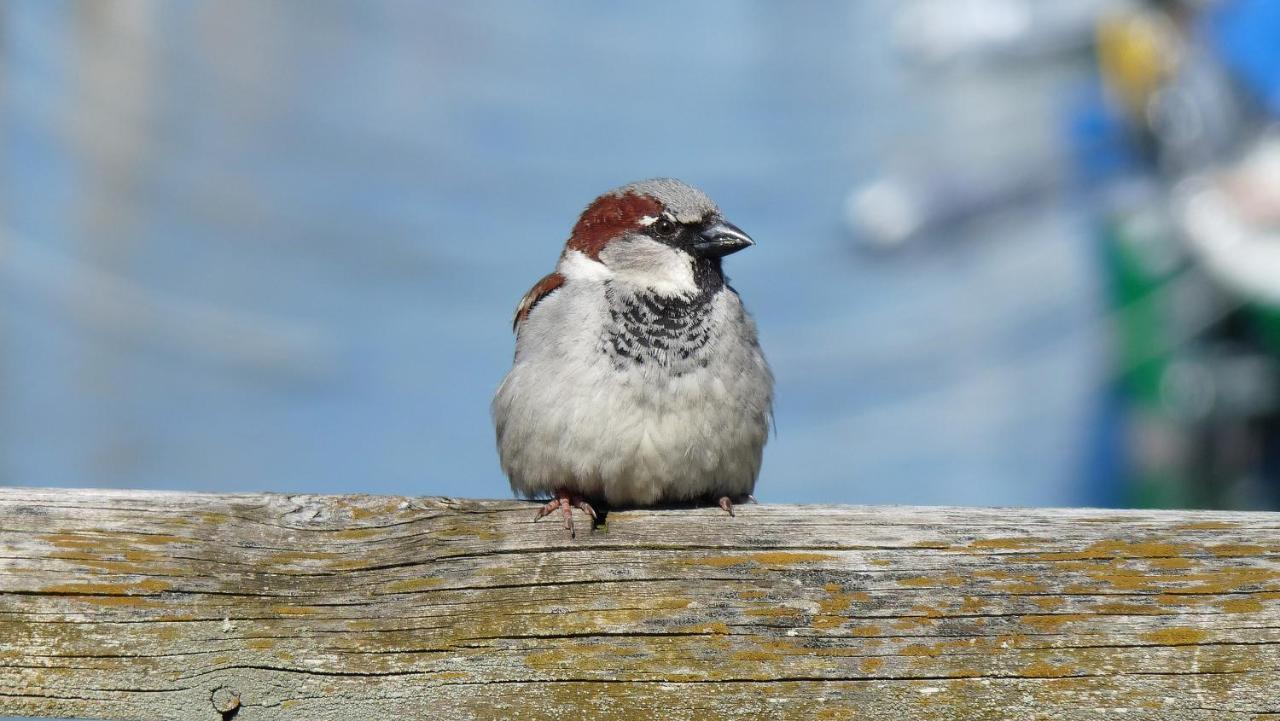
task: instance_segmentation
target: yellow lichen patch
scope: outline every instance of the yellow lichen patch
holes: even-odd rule
[[[956,587],[964,584],[964,579],[957,575],[947,575],[949,576],[934,577],[922,576],[910,577],[898,580],[898,584],[903,586],[924,588],[941,586]]]
[[[1095,604],[1092,609],[1096,614],[1113,615],[1161,615],[1174,613],[1171,611],[1154,606],[1115,602]]]
[[[304,616],[317,614],[319,610],[313,607],[300,606],[283,604],[281,605],[274,605],[270,607],[270,611],[275,614],[283,616]]]
[[[1239,599],[1231,599],[1223,601],[1220,605],[1221,609],[1227,613],[1255,613],[1263,610],[1263,606],[1262,602],[1255,598],[1241,598]]]
[[[888,566],[892,565],[893,561],[891,559],[879,558],[870,559],[870,564],[877,566]]]
[[[146,579],[142,581],[131,583],[72,583],[51,585],[42,589],[44,593],[82,594],[89,595],[120,595],[153,594],[163,592],[170,589],[169,584],[158,579]]]
[[[467,523],[441,529],[434,533],[443,538],[453,538],[470,537],[487,541],[499,540],[502,536],[494,527],[476,523]]]
[[[1044,610],[1049,611],[1055,610],[1065,604],[1064,598],[1053,596],[1039,596],[1031,599],[1032,603]]]
[[[1060,678],[1074,675],[1078,672],[1066,664],[1053,664],[1042,661],[1038,661],[1029,665],[1022,669],[1020,676],[1028,678]]]
[[[742,565],[755,564],[770,566],[785,566],[800,563],[834,560],[836,558],[830,554],[776,551],[754,553],[747,555],[731,555],[709,556],[684,560],[683,563],[691,565],[702,565],[720,568]]]
[[[682,598],[661,598],[653,602],[649,607],[653,609],[662,610],[678,610],[688,608],[692,603],[692,599]]]
[[[1022,581],[1016,582],[1005,582],[993,585],[993,589],[1003,593],[1012,594],[1037,594],[1046,592],[1048,589],[1044,584]]]
[[[165,534],[139,534],[132,538],[133,542],[148,545],[166,545],[187,542],[189,539],[173,535]]]
[[[711,623],[698,624],[679,627],[675,630],[682,633],[701,634],[728,635],[730,630],[726,623],[722,622],[709,622]]]
[[[766,597],[767,593],[764,591],[756,590],[745,590],[738,593],[739,597],[745,600],[755,600]]]
[[[906,616],[898,618],[892,625],[892,628],[899,630],[912,630],[931,625],[935,622],[934,619],[924,617]]]
[[[1149,566],[1156,569],[1171,570],[1184,570],[1192,567],[1195,564],[1190,559],[1179,557],[1169,557],[1167,558],[1154,558],[1147,561]]]
[[[420,591],[435,588],[445,583],[445,579],[432,577],[405,579],[392,582],[387,585],[386,590],[391,593],[412,592]]]
[[[1198,585],[1183,589],[1188,593],[1197,593],[1220,594],[1243,591],[1248,587],[1280,578],[1280,572],[1263,568],[1233,567],[1219,570],[1190,574],[1184,574],[1178,578],[1184,581],[1199,581]]]
[[[64,550],[96,550],[106,539],[99,537],[89,537],[65,533],[49,534],[40,536],[41,540]]]
[[[166,604],[158,600],[145,597],[124,595],[120,596],[95,596],[91,595],[76,598],[80,601],[100,606],[144,608],[164,608]]]
[[[143,568],[136,563],[128,561],[113,560],[81,555],[59,554],[50,554],[50,558],[70,561],[80,566],[97,569],[105,572],[123,575],[130,575],[141,572]]]
[[[857,718],[856,712],[851,709],[843,709],[827,707],[819,710],[814,717],[820,721],[851,721]]]
[[[982,539],[976,540],[969,544],[971,548],[980,549],[1019,549],[1034,546],[1038,546],[1047,542],[1046,539],[1027,537],[1011,537],[1009,538],[998,538]]]
[[[910,610],[920,614],[928,618],[939,618],[944,615],[941,610],[931,606],[920,604],[912,607]]]
[[[845,619],[839,616],[831,616],[819,615],[814,618],[811,625],[815,630],[829,630],[838,627],[843,623]]]
[[[928,657],[936,657],[942,654],[942,648],[941,644],[936,645],[916,644],[910,644],[900,649],[899,654],[903,656]]]
[[[912,544],[912,548],[924,549],[946,550],[952,547],[950,543],[939,540],[922,540]]]
[[[794,619],[804,615],[804,611],[793,607],[777,605],[779,606],[764,606],[752,608],[745,611],[745,615],[757,618],[770,618],[781,619],[785,618]]]
[[[819,600],[819,614],[814,620],[812,624],[815,629],[824,630],[834,628],[842,624],[845,620],[844,613],[856,602],[864,602],[870,598],[865,592],[849,593],[843,593],[840,585],[835,583],[828,583],[823,587],[829,595],[825,598]]]
[[[691,565],[703,565],[717,568],[721,568],[739,565],[745,565],[751,562],[751,559],[740,555],[723,555],[721,556],[711,556],[687,559],[682,562]]]
[[[342,506],[349,508],[350,516],[353,520],[364,520],[374,517],[388,517],[396,515],[407,507],[405,499],[397,497],[390,497],[376,502],[370,501],[359,503],[342,502]]]
[[[848,633],[853,636],[862,637],[873,637],[881,635],[881,630],[878,626],[870,625],[860,625],[848,629]]]
[[[1263,546],[1252,544],[1235,544],[1224,544],[1205,547],[1209,552],[1218,557],[1244,557],[1264,555],[1267,551]]]
[[[316,551],[286,551],[273,554],[263,559],[263,563],[267,565],[285,565],[299,561],[324,560],[329,560],[333,559],[335,554],[330,552]]]
[[[1074,677],[1068,676],[1068,677],[1045,679],[1043,682],[1044,687],[1053,692],[1079,691],[1085,689],[1091,688],[1097,684],[1097,679],[1089,676],[1080,676]]]
[[[1193,547],[1187,544],[1178,544],[1156,541],[1141,541],[1137,542],[1120,539],[1100,541],[1091,545],[1088,550],[1092,552],[1100,553],[1110,557],[1125,558],[1147,558],[1175,556],[1194,551]]]
[[[985,602],[976,597],[970,596],[965,596],[958,610],[963,614],[971,614],[981,612],[986,606]]]
[[[810,649],[798,644],[790,639],[763,639],[755,641],[759,648],[771,651],[776,654],[787,655],[809,654],[822,655],[822,651],[837,651],[841,649]]]
[[[868,657],[861,660],[859,667],[861,672],[868,675],[874,674],[878,669],[882,667],[884,663],[883,659],[876,657]]]
[[[829,554],[796,552],[763,552],[751,554],[751,559],[761,564],[768,565],[788,565],[798,563],[804,563],[834,560],[836,557]]]
[[[329,567],[334,570],[343,570],[352,571],[365,570],[370,564],[370,560],[363,558],[351,558],[349,559],[334,561],[330,562]]]
[[[268,650],[275,646],[275,639],[267,638],[253,638],[248,641],[247,646],[252,649],[259,650]]]
[[[1159,594],[1153,598],[1158,603],[1165,605],[1181,606],[1184,607],[1201,605],[1210,600],[1203,595],[1163,594]]]
[[[531,668],[542,670],[564,667],[573,667],[575,663],[581,663],[581,658],[568,650],[558,649],[527,654],[524,659],[525,664]]]
[[[761,650],[744,650],[734,652],[730,654],[730,659],[735,661],[754,662],[774,662],[783,658],[778,654],[773,652]]]
[[[1057,632],[1065,623],[1090,620],[1091,617],[1085,614],[1036,614],[1036,615],[1023,615],[1020,620],[1024,624],[1042,632]]]
[[[1028,636],[1020,633],[1015,633],[998,636],[990,639],[988,645],[994,648],[1025,648],[1028,644]]]
[[[1209,634],[1205,630],[1184,626],[1175,626],[1141,634],[1142,639],[1156,644],[1169,646],[1192,645],[1198,644],[1207,638]]]
[[[1225,530],[1234,529],[1239,527],[1238,523],[1222,521],[1203,521],[1176,525],[1173,529],[1182,531],[1189,530]]]
[[[380,528],[352,528],[334,531],[331,537],[338,540],[362,540],[378,536],[383,532]]]
[[[1194,551],[1194,547],[1188,544],[1176,544],[1159,541],[1130,541],[1122,539],[1109,539],[1095,542],[1081,551],[1034,554],[1024,557],[1027,561],[1067,561],[1114,558],[1151,558],[1177,556]]]

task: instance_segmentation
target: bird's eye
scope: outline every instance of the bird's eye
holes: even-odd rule
[[[667,218],[664,217],[660,218],[654,223],[653,228],[658,235],[664,237],[668,237],[674,234],[677,228],[676,224]]]

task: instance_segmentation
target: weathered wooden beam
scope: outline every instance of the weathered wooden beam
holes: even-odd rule
[[[534,524],[531,503],[354,496],[215,495],[87,490],[2,489],[0,493],[0,712],[30,716],[154,720],[602,718],[1055,719],[1280,719],[1280,514],[1071,510],[746,506],[732,519],[717,509],[614,512],[605,528],[570,541],[553,518]]]

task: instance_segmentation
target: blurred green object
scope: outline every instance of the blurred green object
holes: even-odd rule
[[[1125,310],[1115,315],[1115,332],[1114,367],[1120,369],[1119,381],[1127,393],[1135,402],[1152,409],[1159,407],[1161,380],[1170,362],[1172,349],[1168,337],[1177,318],[1167,288],[1186,267],[1186,260],[1178,251],[1171,235],[1154,217],[1155,210],[1144,210],[1136,212],[1121,213],[1104,219],[1102,228],[1104,260],[1112,307]]]
[[[1162,388],[1173,361],[1175,345],[1171,340],[1179,321],[1170,289],[1187,267],[1186,255],[1180,252],[1166,219],[1154,203],[1138,209],[1121,210],[1104,218],[1101,226],[1104,272],[1111,307],[1119,310],[1112,314],[1113,368],[1127,406],[1126,419],[1127,441],[1124,445],[1130,449],[1129,477],[1123,503],[1140,507],[1187,507],[1192,502],[1191,480],[1178,453],[1159,451],[1180,448],[1179,438],[1184,435],[1181,425],[1165,406]]]
[[[1250,305],[1248,309],[1252,318],[1259,339],[1269,351],[1273,355],[1280,359],[1280,307],[1264,305],[1256,303]]]
[[[1205,270],[1197,257],[1187,251],[1180,229],[1173,220],[1166,195],[1159,191],[1138,204],[1117,209],[1103,218],[1100,231],[1113,346],[1112,371],[1123,401],[1124,447],[1128,449],[1124,503],[1141,507],[1229,508],[1254,503],[1275,506],[1275,489],[1268,486],[1265,458],[1276,443],[1277,389],[1280,385],[1280,308],[1257,300],[1245,302]]]

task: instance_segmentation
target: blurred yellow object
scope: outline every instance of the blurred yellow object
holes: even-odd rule
[[[1107,18],[1099,23],[1097,51],[1102,76],[1108,88],[1122,102],[1129,113],[1144,122],[1148,102],[1151,96],[1177,68],[1180,57],[1181,42],[1177,28],[1168,15],[1158,12],[1137,12]]]

